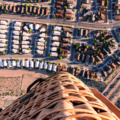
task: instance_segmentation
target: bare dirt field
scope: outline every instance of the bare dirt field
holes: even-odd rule
[[[1,96],[0,99],[0,103],[1,101],[0,106],[3,110],[4,109],[14,101],[19,97],[17,96]]]
[[[20,92],[20,87],[21,77],[0,77],[0,96],[13,95],[19,95],[21,91]]]
[[[35,71],[29,70],[12,70],[2,69],[4,70],[0,70],[0,108],[5,108],[9,105],[16,99],[18,98],[18,96],[25,94],[28,86],[34,81],[38,78],[46,78],[50,75],[53,73],[49,73],[47,71],[39,70],[33,70]]]

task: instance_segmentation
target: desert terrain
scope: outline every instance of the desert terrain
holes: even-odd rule
[[[27,87],[34,81],[38,78],[46,78],[53,73],[48,72],[50,73],[46,72],[48,71],[37,70],[31,71],[33,70],[8,70],[4,69],[0,71],[0,108],[4,109],[20,96],[26,93]]]

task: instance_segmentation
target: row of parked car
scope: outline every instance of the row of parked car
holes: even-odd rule
[[[51,56],[58,57],[58,56],[61,57],[68,57],[68,56],[70,52],[69,49],[70,51],[70,46],[72,35],[72,28],[63,26],[54,26],[52,27],[51,40],[51,44],[50,48],[51,47],[50,49],[51,53],[50,51]]]
[[[35,54],[40,55],[44,55],[45,54],[46,42],[46,37],[47,29],[47,25],[40,25],[42,26],[36,25],[37,32],[38,31],[39,31],[37,36],[35,40]],[[39,30],[39,28],[40,28],[40,29]]]
[[[57,63],[45,62],[45,61],[30,59],[32,60],[24,59],[21,60],[17,59],[7,59],[1,60],[0,58],[0,68],[23,68],[32,69],[34,68],[38,69],[42,69],[56,72],[57,70]]]
[[[14,21],[13,23],[12,21],[12,28],[11,26],[12,31],[11,35],[12,49],[12,54],[32,54],[32,53],[34,54],[43,55],[45,53],[46,37],[47,29],[47,25],[43,24],[23,22]],[[33,53],[33,49],[36,49],[34,50],[35,52]],[[35,33],[36,35],[32,34]],[[31,36],[34,35],[34,37]]]
[[[0,20],[0,55],[5,54],[6,54],[7,50],[8,40],[8,26],[9,22],[6,20]]]
[[[16,54],[19,53],[20,43],[20,36],[21,32],[22,22],[18,22],[14,21],[12,22],[11,33],[11,48],[12,46],[11,51],[12,54]]]

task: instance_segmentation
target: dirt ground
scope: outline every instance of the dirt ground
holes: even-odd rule
[[[9,105],[21,95],[25,94],[28,86],[34,81],[38,78],[46,78],[50,75],[53,73],[49,73],[47,71],[39,70],[33,70],[35,71],[29,70],[8,70],[2,69],[4,70],[0,70],[0,108],[4,109],[5,108]]]
[[[0,77],[0,96],[13,95],[19,95],[21,91],[20,91],[21,77]]]

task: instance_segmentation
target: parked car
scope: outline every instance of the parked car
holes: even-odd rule
[[[111,83],[110,88],[113,88],[114,86],[114,84],[112,84]]]
[[[8,60],[8,67],[11,68],[12,67],[12,63],[11,60]]]
[[[0,67],[3,67],[3,62],[4,61],[0,60]]]
[[[108,93],[109,92],[104,92],[106,93],[102,94],[106,96]]]
[[[34,68],[34,61],[32,59],[30,62],[30,68]]]
[[[36,60],[35,63],[35,68],[38,68],[39,66],[39,60]]]
[[[4,60],[3,63],[4,67],[8,67],[6,66],[8,65],[6,60]]]
[[[25,67],[25,61],[23,59],[21,62],[21,67]]]
[[[48,66],[48,70],[51,71],[52,71],[52,64],[49,64]]]
[[[46,62],[44,64],[44,69],[46,70],[48,66]]]
[[[26,60],[25,63],[25,67],[27,68],[31,67],[29,65],[29,60]]]
[[[52,71],[56,72],[57,71],[57,67],[54,63],[53,66]]]
[[[43,66],[44,62],[42,62],[44,61],[40,62],[39,67],[39,69],[43,69]]]
[[[12,67],[16,67],[16,61],[14,60],[12,60]]]
[[[20,62],[20,60],[18,60],[17,63],[17,67],[20,68],[21,67]]]

